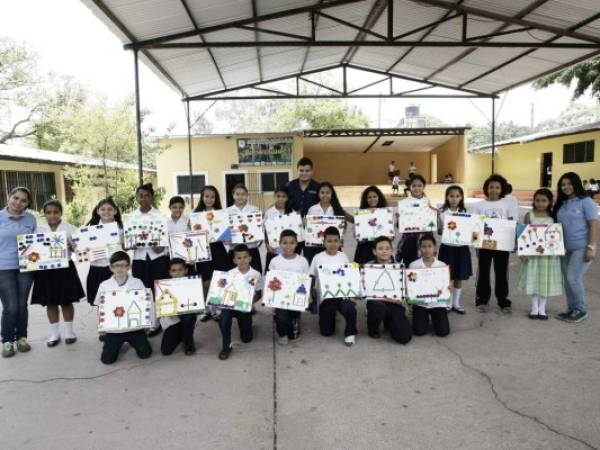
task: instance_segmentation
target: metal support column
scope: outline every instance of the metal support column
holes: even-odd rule
[[[138,50],[134,48],[133,52],[134,56],[134,66],[135,88],[135,104],[136,120],[137,142],[138,175],[140,185],[144,184],[143,183],[143,158],[142,143],[141,122],[140,99],[139,78],[138,55]]]
[[[491,161],[492,165],[491,168],[492,174],[495,173],[495,124],[496,120],[495,113],[495,99],[493,96],[492,101],[492,110],[491,133],[491,144],[492,156]]]
[[[186,100],[187,129],[188,151],[188,167],[189,173],[190,195],[190,207],[193,211],[194,207],[194,203],[193,180],[192,157],[192,151],[191,128],[191,122],[190,101]]]

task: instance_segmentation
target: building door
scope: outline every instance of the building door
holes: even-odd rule
[[[541,175],[541,179],[540,183],[541,187],[551,187],[552,179],[552,152],[547,153],[543,153],[542,156]]]
[[[225,207],[230,207],[233,203],[232,189],[235,185],[240,184],[246,185],[246,173],[225,173],[225,179],[226,199],[226,203]]]

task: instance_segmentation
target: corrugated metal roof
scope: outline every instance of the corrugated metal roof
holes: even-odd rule
[[[309,45],[304,47],[184,48],[165,48],[143,47],[142,59],[158,74],[188,98],[269,80],[310,70],[339,65],[345,62],[402,76],[408,76],[492,95],[600,52],[600,20],[598,0],[464,0],[394,0],[393,33],[399,41],[460,42],[462,38],[462,8],[470,8],[467,18],[467,37],[484,36],[490,33],[511,31],[515,33],[481,39],[482,42],[521,43],[543,42],[593,44],[594,48],[567,49],[490,47],[358,47],[355,53],[349,51],[354,46],[316,47],[305,41],[311,36],[311,16],[315,15],[315,35],[317,40],[358,42],[379,40],[379,36],[361,32],[355,27],[367,27],[371,33],[386,35],[388,27],[387,2],[380,0],[345,1],[332,0],[120,0],[82,0],[124,43],[140,45],[150,39],[162,38],[161,43],[202,43],[298,41]],[[251,18],[276,13],[276,17],[256,22]],[[575,37],[562,37],[561,33],[581,33]],[[534,22],[535,27],[527,27],[518,21]],[[285,15],[281,13],[304,8],[301,12]],[[183,39],[165,39],[183,33]],[[306,7],[326,9],[311,12]],[[248,20],[243,25],[234,24],[240,20]],[[205,31],[199,36],[196,26]],[[206,27],[219,27],[206,31]]]
[[[0,144],[0,159],[9,159],[54,164],[81,165],[100,167],[104,166],[103,160],[96,158],[54,151],[38,149],[18,145],[8,144]],[[137,170],[138,166],[135,164],[106,160],[106,166],[115,169]],[[144,168],[145,172],[155,173],[156,169]]]

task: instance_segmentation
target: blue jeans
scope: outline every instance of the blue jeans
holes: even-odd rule
[[[591,261],[587,262],[584,259],[586,248],[569,251],[567,250],[565,254],[561,259],[561,266],[567,303],[568,310],[586,312],[585,297],[585,291],[583,279],[586,272],[591,265]]]
[[[27,337],[28,315],[27,304],[30,290],[33,280],[33,273],[20,273],[18,269],[14,270],[0,270],[0,299],[2,303],[1,332],[2,343],[11,342],[23,337]]]

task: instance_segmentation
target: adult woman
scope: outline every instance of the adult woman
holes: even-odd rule
[[[558,319],[570,322],[580,322],[588,317],[585,302],[585,292],[583,278],[586,272],[595,256],[597,235],[597,222],[598,218],[597,207],[593,200],[586,196],[580,177],[576,173],[568,172],[560,177],[557,188],[557,201],[554,207],[553,214],[556,221],[562,224],[564,235],[566,253],[561,259],[561,265],[567,302],[567,311],[558,315]]]
[[[17,351],[26,352],[32,349],[27,341],[28,312],[27,305],[28,298],[33,279],[32,273],[20,273],[19,268],[16,235],[33,233],[36,228],[36,218],[26,210],[31,201],[31,192],[25,187],[16,187],[9,193],[8,206],[0,211],[0,297],[3,307],[1,321],[2,357],[13,357],[15,353],[15,340]]]

